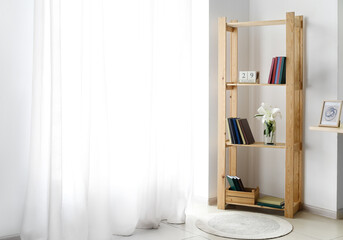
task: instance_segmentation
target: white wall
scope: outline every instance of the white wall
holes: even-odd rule
[[[28,165],[31,95],[32,55],[33,19],[33,0],[1,0],[0,4],[0,111],[1,115],[0,120],[0,210],[0,237],[19,233],[20,229],[25,193]]]
[[[218,58],[218,34],[217,29],[218,21],[218,17],[227,17],[227,21],[233,20],[244,21],[248,21],[249,17],[249,0],[243,0],[237,1],[233,0],[210,0],[210,15],[209,22],[210,26],[209,39],[210,48],[209,65],[210,69],[209,76],[209,95],[210,99],[209,114],[210,127],[209,146],[209,198],[216,197],[217,193],[217,124],[218,120],[217,101],[217,93],[218,77],[217,79],[218,66],[217,62]],[[249,39],[248,38],[248,29],[239,29],[239,68],[247,70],[248,66],[248,55],[249,51],[248,46]],[[238,174],[242,179],[246,179],[248,174],[246,166],[246,163],[248,159],[248,154],[240,149],[239,150],[240,161],[238,161]],[[242,89],[238,92],[239,98],[239,115],[246,115],[248,109],[244,106],[247,106],[247,94],[246,90]],[[229,58],[227,64],[227,81],[229,81],[230,72],[229,71]],[[229,47],[229,37],[226,45]],[[227,107],[227,114],[229,110]]]
[[[343,99],[343,1],[338,1],[338,57],[338,99]],[[343,212],[343,157],[343,134],[338,134],[338,142],[337,146],[338,150],[337,169],[337,185],[338,189],[337,198],[337,209],[342,209]]]
[[[307,0],[300,1],[294,0],[287,1],[277,0],[260,0],[258,1],[250,1],[250,20],[271,19],[284,19],[286,11],[295,11],[297,15],[304,15],[305,26],[304,39],[304,104],[304,143],[303,147],[304,157],[304,203],[315,207],[337,211],[337,134],[332,134],[309,131],[309,126],[318,124],[323,99],[337,99],[337,51],[338,39],[337,30],[338,26],[337,7],[337,1]],[[260,69],[262,79],[266,79],[269,72],[272,56],[285,54],[285,26],[272,31],[270,26],[264,29],[252,28],[250,34],[250,65]],[[262,193],[283,196],[284,186],[284,152],[274,153],[265,152],[261,153],[254,149],[255,175],[253,181],[258,183]],[[286,92],[264,90],[253,94],[257,102],[250,100],[255,112],[260,101],[267,101],[281,108],[282,112],[285,113],[285,103],[278,100]],[[285,118],[278,124],[278,141],[285,141]]]

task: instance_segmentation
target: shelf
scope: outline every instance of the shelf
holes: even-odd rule
[[[264,148],[272,148],[285,149],[285,143],[276,143],[276,145],[266,145],[262,142],[256,142],[253,144],[232,144],[227,141],[226,142],[226,147],[234,146],[241,147],[247,147]]]
[[[225,204],[231,205],[235,205],[242,206],[251,207],[258,208],[267,209],[280,211],[284,211],[284,209],[275,208],[264,206],[257,205],[245,204],[239,203],[235,203],[229,202],[231,203],[227,203]]]
[[[286,24],[286,20],[268,20],[266,21],[259,21],[241,22],[235,22],[227,23],[227,27],[234,27],[232,28],[239,27],[244,27],[261,26],[279,25],[284,25]]]
[[[341,127],[338,128],[334,127],[324,127],[314,126],[310,126],[309,128],[310,130],[319,131],[327,132],[338,133],[343,133],[343,128]]]
[[[229,90],[235,87],[240,87],[257,86],[262,86],[275,87],[286,86],[286,84],[267,84],[251,83],[232,83],[228,82],[227,84],[226,82],[226,86],[227,90]]]
[[[286,12],[286,20],[276,20],[244,22],[239,22],[235,19],[228,22],[226,17],[220,17],[218,20],[218,134],[217,175],[218,179],[217,184],[217,205],[219,209],[224,209],[228,205],[239,205],[243,206],[276,210],[281,211],[285,217],[292,218],[299,209],[303,200],[303,153],[302,149],[303,117],[303,46],[303,16],[296,16],[294,12]],[[285,167],[284,165],[285,177],[285,209],[279,209],[256,205],[248,199],[234,199],[237,197],[230,195],[226,195],[226,180],[225,176],[229,170],[229,175],[233,176],[237,176],[238,160],[239,155],[237,149],[239,147],[247,148],[280,149],[284,149]],[[282,91],[286,90],[286,94],[282,94],[277,98],[283,98],[286,104],[286,135],[283,143],[279,143],[275,145],[265,145],[263,141],[248,145],[238,144],[232,144],[227,137],[227,132],[226,121],[227,117],[237,117],[239,112],[239,93],[248,94],[240,91],[244,87],[263,87],[263,89]],[[238,28],[244,27],[269,26],[278,25],[285,30],[286,64],[287,84],[268,84],[268,78],[261,77],[259,83],[243,83],[239,82],[238,60],[239,58],[239,32]],[[263,70],[267,72],[269,68]],[[256,101],[260,101],[257,97]]]

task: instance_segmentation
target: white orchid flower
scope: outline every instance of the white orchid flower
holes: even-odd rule
[[[279,108],[273,108],[271,114],[274,119],[279,116],[281,119],[282,117],[281,112]]]
[[[257,117],[262,117],[262,123],[266,122],[275,121],[276,118],[279,117],[281,118],[281,112],[279,108],[274,108],[270,105],[268,104],[262,103],[258,109],[257,112],[259,113],[254,116]]]

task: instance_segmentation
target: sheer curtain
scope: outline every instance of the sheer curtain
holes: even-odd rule
[[[191,123],[191,0],[137,0],[125,1],[103,0],[35,0],[35,17],[32,125],[30,163],[27,197],[21,237],[25,240],[81,240],[86,239],[93,240],[111,239],[112,234],[131,235],[137,227],[157,228],[162,218],[177,224],[185,220],[185,209],[190,196],[192,184]]]

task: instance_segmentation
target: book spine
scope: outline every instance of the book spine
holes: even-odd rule
[[[275,57],[275,59],[273,71],[272,80],[271,79],[272,84],[274,84],[275,74],[276,76],[277,62],[277,57]]]
[[[242,181],[241,178],[238,178],[239,185],[243,192],[244,190],[245,192],[245,189]]]
[[[275,58],[276,57],[272,58],[272,61],[270,71],[268,80],[268,84],[272,84],[272,79],[273,71],[275,63]]]
[[[226,177],[227,177],[228,182],[230,186],[230,190],[235,190],[236,191],[237,190],[234,184],[233,180],[231,176],[227,175]]]
[[[242,144],[247,144],[243,135],[241,127],[239,123],[239,120],[241,119],[236,119],[236,124],[237,124],[240,135],[242,142]]]
[[[280,73],[278,74],[279,78],[278,80],[278,84],[281,84],[283,80],[282,81],[283,76],[284,66],[285,61],[284,63],[284,57],[281,57],[280,63],[281,61]]]
[[[235,120],[237,119],[233,119],[233,125],[235,130],[235,134],[237,139],[237,144],[242,144],[241,140],[240,140],[238,128]]]
[[[265,206],[275,208],[282,209],[285,207],[283,206],[282,206],[270,204],[257,202],[257,205],[261,206]]]
[[[235,176],[234,178],[233,176],[233,181],[235,185],[235,187],[237,191],[242,191],[242,190],[239,184],[237,176]]]
[[[247,138],[246,132],[243,121],[243,119],[239,119],[239,121],[238,121],[242,131],[242,136],[245,140],[246,144],[250,144],[249,141],[248,136]]]
[[[280,57],[277,57],[277,62],[276,73],[274,81],[274,84],[277,84],[278,78],[279,74],[278,76],[280,69]]]
[[[248,122],[247,119],[243,119],[242,122],[244,126],[244,128],[243,126],[245,132],[247,136],[248,142],[249,144],[253,144],[255,141],[255,140],[252,133]]]
[[[227,130],[228,134],[229,142],[232,143],[232,142],[230,131],[229,124],[229,120],[227,117],[226,119]]]
[[[229,118],[229,126],[230,130],[231,138],[233,144],[237,144],[236,136],[235,133],[233,123],[232,124],[233,119],[231,118]]]
[[[282,82],[280,83],[285,84],[286,84],[286,57],[283,58],[284,62],[284,67],[282,75]]]

